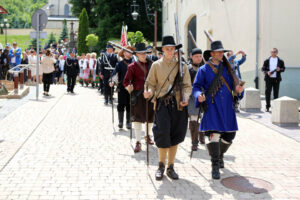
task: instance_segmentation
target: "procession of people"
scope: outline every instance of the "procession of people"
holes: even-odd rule
[[[220,169],[225,167],[224,156],[232,144],[238,130],[236,114],[239,100],[243,98],[244,89],[239,66],[246,61],[246,54],[242,50],[233,55],[233,50],[226,50],[221,41],[212,41],[210,49],[203,51],[199,48],[191,49],[189,61],[183,60],[182,44],[176,44],[173,36],[163,36],[162,45],[157,47],[158,57],[153,54],[153,47],[142,43],[137,43],[133,46],[129,45],[119,46],[109,42],[105,49],[101,51],[98,58],[96,53],[77,55],[75,51],[71,50],[60,55],[51,49],[44,50],[44,54],[40,55],[40,75],[33,73],[32,81],[37,80],[37,75],[44,85],[44,96],[50,96],[50,84],[65,84],[67,93],[75,94],[75,86],[77,82],[84,88],[93,88],[104,96],[104,106],[113,106],[117,102],[118,126],[122,130],[125,124],[126,129],[134,133],[135,141],[134,153],[142,152],[142,141],[143,125],[146,133],[144,137],[148,153],[148,145],[155,145],[158,149],[158,168],[155,174],[156,181],[162,180],[165,172],[168,177],[174,180],[180,179],[175,169],[175,160],[178,147],[185,139],[188,128],[191,136],[191,159],[193,151],[197,151],[199,143],[205,146],[211,159],[211,175],[213,179],[220,179]],[[266,108],[269,112],[270,102],[270,90],[274,88],[274,97],[278,98],[279,83],[281,79],[280,73],[284,71],[284,62],[277,57],[278,50],[274,47],[271,57],[264,62],[263,70],[266,75],[266,97],[267,103]],[[28,59],[23,55],[21,59],[32,65],[32,69],[34,73],[37,60],[35,51],[31,50],[28,54]],[[239,54],[243,57],[239,60],[235,60]],[[149,156],[147,152],[147,161]]]

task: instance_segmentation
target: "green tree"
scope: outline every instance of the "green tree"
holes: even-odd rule
[[[8,22],[12,28],[30,28],[31,26],[31,17],[36,10],[36,9],[41,8],[49,1],[47,0],[0,0],[0,5],[4,7],[8,12],[10,14],[6,15],[0,15],[0,22],[3,22],[3,19],[6,18],[8,19]]]
[[[136,31],[136,33],[132,32],[128,32],[127,37],[129,43],[133,46],[137,43],[145,42],[145,39],[142,32],[140,31]]]
[[[98,41],[98,36],[97,36],[94,34],[89,34],[88,36],[87,34],[86,40],[86,44],[89,48],[90,51],[92,51],[93,47],[95,47],[97,45]]]
[[[63,22],[63,28],[60,36],[59,41],[63,40],[64,41],[67,37],[68,39],[68,35],[67,22],[65,19]]]
[[[79,11],[83,6],[87,9],[87,13],[92,22],[91,25],[91,31],[99,36],[99,48],[105,48],[107,41],[111,38],[120,38],[121,29],[123,22],[128,26],[129,31],[133,32],[140,31],[144,33],[144,37],[149,41],[153,41],[154,37],[154,27],[148,20],[145,9],[145,1],[149,7],[149,13],[153,13],[156,9],[158,13],[158,31],[157,35],[160,36],[161,34],[161,13],[162,7],[161,0],[141,0],[137,0],[139,17],[136,21],[133,20],[131,14],[132,10],[131,7],[132,1],[116,0],[92,0],[88,1],[76,0],[69,0],[73,4],[72,8],[72,12],[75,16],[79,16]],[[154,22],[154,17],[148,16],[150,21]]]
[[[48,44],[50,45],[56,43],[56,39],[54,34],[55,33],[51,32],[48,40]]]
[[[29,47],[28,45],[28,49],[29,49],[33,48],[36,52],[37,48],[37,40],[36,39],[32,39],[30,42]],[[39,43],[39,50],[41,50],[41,43],[44,42],[40,40]]]
[[[89,21],[87,13],[85,8],[83,8],[81,13],[79,17],[79,21],[78,36],[78,54],[81,55],[83,53],[88,53],[88,48],[86,44],[86,38],[89,33]]]

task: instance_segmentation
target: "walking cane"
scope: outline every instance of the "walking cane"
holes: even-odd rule
[[[149,113],[148,108],[149,110],[148,105],[149,100],[147,97],[146,102],[146,138],[147,136],[146,143],[147,159],[147,166],[149,166],[149,145],[148,140],[149,136],[148,123],[148,111]],[[146,90],[148,93],[148,85],[146,82]]]
[[[133,126],[132,128],[132,122],[131,118],[132,114],[132,107],[131,100],[131,96],[132,90],[130,93],[130,98],[129,102],[130,106],[130,128],[131,126],[130,131],[130,142],[132,139],[132,130]],[[131,86],[132,82],[130,79],[130,84]]]

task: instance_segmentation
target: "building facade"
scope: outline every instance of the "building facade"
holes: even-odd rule
[[[289,96],[295,98],[300,99],[300,82],[297,77],[300,77],[300,62],[297,56],[299,51],[298,44],[300,44],[300,24],[297,19],[300,19],[300,1],[296,0],[283,1],[279,0],[163,0],[163,25],[164,35],[171,35],[175,36],[175,26],[174,13],[178,13],[178,20],[181,38],[181,42],[184,46],[183,49],[186,54],[191,51],[193,47],[192,43],[188,36],[188,30],[192,32],[197,42],[199,48],[204,50],[209,48],[210,44],[203,31],[208,30],[215,40],[221,40],[226,49],[230,49],[236,52],[243,49],[247,55],[247,61],[240,67],[243,80],[246,80],[246,87],[255,87],[255,79],[257,75],[257,68],[258,66],[259,88],[263,95],[265,88],[264,76],[261,70],[264,60],[270,56],[270,52],[273,47],[278,48],[279,52],[278,56],[285,61],[286,70],[282,75],[283,80],[280,87],[280,96]]]
[[[61,29],[63,26],[63,22],[66,18],[69,31],[71,27],[71,22],[75,23],[74,24],[74,29],[76,30],[78,29],[79,19],[77,18],[72,16],[71,7],[72,5],[67,1],[69,0],[49,0],[47,4],[43,7],[43,10],[45,10],[48,16],[48,20],[47,27],[45,28],[52,29]]]

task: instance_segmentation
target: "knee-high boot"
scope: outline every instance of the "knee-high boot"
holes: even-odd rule
[[[212,170],[212,178],[215,179],[220,179],[219,164],[220,147],[220,143],[218,142],[212,142],[207,144],[207,148],[210,156],[211,156]]]
[[[227,144],[227,143],[222,142],[222,140],[220,140],[220,155],[219,162],[220,168],[224,168],[224,162],[223,157],[225,152],[227,152],[227,151],[231,145],[232,143]]]
[[[191,135],[192,145],[192,151],[197,151],[198,145],[198,126],[197,128],[198,123],[195,121],[190,121],[189,123],[189,127]]]
[[[131,129],[130,116],[130,112],[126,111],[126,127],[127,129]]]
[[[119,123],[118,126],[119,128],[123,128],[124,112],[118,112]]]

